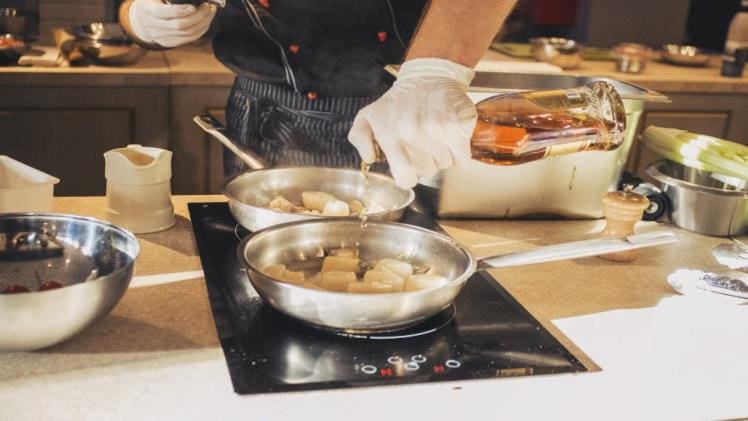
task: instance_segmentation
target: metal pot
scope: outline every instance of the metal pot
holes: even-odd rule
[[[667,231],[616,238],[587,240],[550,246],[529,251],[482,259],[479,263],[470,252],[448,236],[418,227],[393,222],[371,222],[362,232],[358,221],[329,219],[314,221],[303,221],[279,225],[262,231],[244,239],[237,250],[239,260],[247,270],[250,281],[264,301],[281,312],[318,328],[355,334],[396,330],[417,324],[443,310],[452,303],[480,263],[481,267],[504,267],[590,256],[668,243],[680,239],[679,234]],[[273,264],[287,264],[302,261],[319,261],[328,250],[355,246],[356,241],[360,242],[359,255],[362,260],[370,262],[399,255],[417,267],[429,267],[431,272],[445,277],[451,281],[441,287],[421,291],[380,294],[364,294],[340,293],[316,290],[277,281],[262,273],[262,269]]]
[[[83,57],[97,64],[106,65],[127,65],[136,63],[146,54],[146,50],[128,38],[122,27],[117,23],[104,23],[96,22],[74,28],[72,37],[68,34],[61,44],[61,48],[68,57],[78,51]]]
[[[21,37],[11,34],[0,34],[0,66],[5,65],[15,65],[23,54],[31,48],[31,43]]]
[[[533,55],[536,60],[556,65],[564,69],[575,69],[579,67],[582,61],[582,45],[574,40],[564,38],[548,37],[542,37],[540,38],[534,38],[530,40],[533,48]]]
[[[357,170],[344,168],[296,167],[268,169],[265,161],[253,151],[231,140],[229,133],[218,121],[207,115],[194,117],[196,124],[238,156],[254,170],[238,174],[225,181],[223,191],[228,200],[231,213],[240,224],[251,231],[255,231],[286,222],[321,219],[326,217],[276,211],[268,208],[268,204],[276,195],[282,195],[290,200],[299,199],[303,191],[325,191],[344,201],[364,198],[368,193],[368,200],[381,206],[385,211],[368,215],[369,220],[398,221],[416,196],[413,190],[403,190],[397,187],[393,179],[379,173],[369,173],[369,186],[368,191],[363,174]],[[358,217],[335,217],[349,219]]]
[[[4,242],[4,258],[0,258],[0,290],[19,285],[33,292],[0,295],[0,351],[26,351],[47,347],[69,339],[108,314],[124,294],[132,277],[134,264],[140,250],[137,239],[129,232],[108,223],[85,217],[47,213],[9,213],[0,215],[0,237]],[[27,249],[33,243],[29,238],[38,238],[43,235],[64,247],[57,256],[8,257],[8,247],[22,238]],[[50,280],[58,284],[59,288],[47,290],[38,290],[43,283]],[[44,239],[41,247],[47,248],[48,240]]]
[[[672,204],[669,214],[671,222],[680,227],[703,234],[723,237],[736,236],[748,234],[748,181],[692,168],[667,160],[662,160],[650,164],[646,170],[647,174],[662,184],[662,189]]]

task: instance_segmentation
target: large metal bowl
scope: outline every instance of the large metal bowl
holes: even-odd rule
[[[646,170],[649,175],[662,184],[662,188],[671,203],[670,218],[675,225],[696,232],[708,235],[726,237],[748,234],[748,181],[692,168],[667,160],[662,160],[650,164]]]
[[[564,38],[548,37],[542,37],[540,38],[534,38],[530,40],[533,48],[533,55],[536,60],[556,65],[564,69],[575,69],[579,67],[582,61],[582,45],[574,40]]]
[[[0,66],[15,65],[21,56],[31,48],[31,43],[17,35],[9,34],[0,34]]]
[[[397,187],[393,179],[379,173],[369,173],[369,187],[368,192],[363,174],[359,170],[342,168],[304,167],[291,167],[289,168],[261,169],[238,174],[227,180],[222,190],[229,200],[229,207],[232,214],[240,224],[252,231],[256,231],[275,225],[287,222],[305,220],[315,220],[323,218],[322,216],[289,213],[272,210],[267,207],[270,201],[278,195],[282,195],[292,201],[300,203],[302,191],[325,191],[342,200],[365,199],[382,207],[386,211],[369,214],[369,220],[397,221],[401,218],[404,211],[416,196],[412,190],[403,190]]]
[[[706,66],[709,62],[710,56],[704,49],[689,45],[667,44],[662,46],[661,54],[662,60],[672,64],[697,67],[702,66]]]
[[[134,263],[139,253],[138,240],[130,233],[113,225],[90,218],[60,214],[10,213],[0,215],[0,234],[5,235],[5,240],[19,233],[44,233],[64,246],[63,256],[17,261],[0,260],[0,289],[19,284],[34,292],[0,295],[0,351],[25,351],[43,348],[62,342],[79,333],[109,313],[126,291],[132,276]],[[51,279],[64,287],[43,291],[37,291],[38,284]]]
[[[414,325],[443,310],[451,304],[476,268],[476,259],[449,237],[421,228],[398,223],[382,222],[370,222],[361,235],[359,223],[353,220],[326,220],[298,222],[280,225],[246,238],[237,250],[239,260],[246,267],[250,281],[265,302],[283,313],[319,328],[350,333],[367,333],[394,330]],[[374,261],[401,255],[418,267],[429,266],[434,273],[447,277],[451,282],[441,287],[422,291],[381,294],[356,294],[319,291],[276,281],[261,272],[269,265],[319,259],[326,250],[344,247],[353,247],[360,234],[359,256],[364,261]]]
[[[75,37],[74,45],[85,57],[98,64],[105,65],[127,65],[136,63],[146,54],[146,50],[128,38],[123,28],[117,23],[107,23],[95,22],[85,25],[81,25],[74,28],[72,33]]]

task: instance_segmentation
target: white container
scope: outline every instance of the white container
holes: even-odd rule
[[[582,76],[499,73],[485,73],[477,72],[469,93],[472,101],[478,101],[497,93],[527,90],[564,89],[582,86],[594,81],[604,81],[612,84],[622,97],[627,116],[627,123],[624,143],[614,151],[589,151],[549,158],[516,165],[505,166],[491,165],[474,160],[468,160],[440,173],[435,177],[420,180],[419,192],[423,203],[441,217],[494,218],[518,218],[538,215],[571,218],[602,218],[602,198],[605,193],[616,189],[630,151],[646,101],[668,101],[665,96],[638,86],[612,79]]]
[[[4,155],[0,155],[0,212],[48,212],[52,210],[52,205],[54,186],[61,180]]]
[[[133,144],[123,148],[114,149],[105,153],[105,176],[107,181],[106,196],[106,206],[107,219],[114,224],[125,228],[135,233],[144,233],[160,231],[172,227],[175,222],[170,186],[172,151]]]

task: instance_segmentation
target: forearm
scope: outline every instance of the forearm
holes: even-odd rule
[[[485,52],[506,18],[514,6],[517,0],[432,0],[430,3],[407,53],[406,59],[425,58],[443,58],[473,68]]]

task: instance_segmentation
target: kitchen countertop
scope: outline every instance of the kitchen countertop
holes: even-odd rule
[[[110,67],[99,66],[54,68],[32,67],[0,67],[0,85],[148,85],[189,86],[231,86],[235,75],[215,59],[208,43],[201,46],[192,45],[164,51],[150,51],[144,59],[134,66]],[[612,61],[584,61],[579,69],[567,71],[568,74],[607,76],[632,82],[654,90],[669,93],[707,93],[748,94],[748,72],[741,78],[720,77],[719,59],[715,57],[709,67],[689,67],[675,66],[652,60],[643,73],[634,75],[614,72]],[[489,49],[484,56],[484,60],[504,60],[532,61],[512,58]]]
[[[715,315],[725,311],[702,307],[675,293],[664,278],[678,267],[718,270],[708,251],[725,240],[683,232],[684,239],[677,244],[649,249],[634,263],[612,263],[594,257],[515,268],[492,269],[494,277],[590,369],[590,373],[332,391],[245,396],[235,396],[213,322],[186,206],[188,202],[226,200],[221,196],[175,196],[174,202],[178,220],[174,228],[160,233],[138,235],[142,248],[132,285],[112,313],[96,325],[66,343],[38,352],[0,354],[0,419],[227,419],[231,418],[274,419],[379,419],[406,415],[420,419],[534,418],[617,419],[724,419],[748,415],[744,389],[748,373],[741,348],[726,345],[719,356],[679,362],[677,367],[651,367],[656,335],[634,340],[628,337],[648,330],[624,325],[620,333],[603,327],[607,315],[643,314],[657,326],[667,318],[654,311],[667,303],[677,303],[696,315]],[[442,221],[444,228],[479,257],[568,240],[602,229],[602,221],[453,221]],[[618,351],[612,357],[601,352],[588,336],[579,347],[557,326],[567,326],[568,332],[578,335],[571,322],[597,317],[590,326],[600,326],[593,336],[615,335],[604,342]],[[53,210],[104,218],[104,197],[56,198]],[[723,345],[709,335],[731,324],[677,326],[659,334],[667,335],[684,327],[686,339],[698,344],[702,339],[717,347]],[[730,319],[736,339],[746,342],[743,319]],[[640,358],[635,365],[627,360],[631,351]]]

